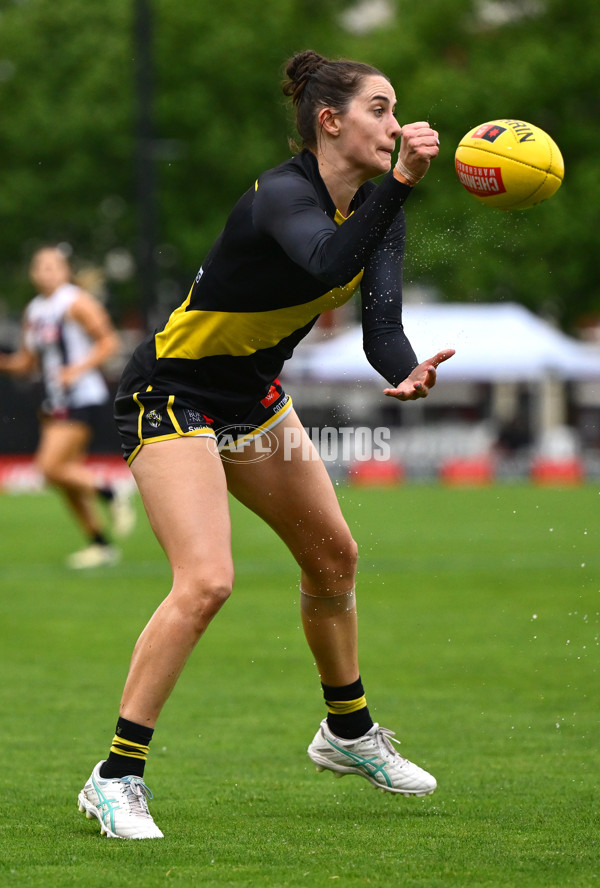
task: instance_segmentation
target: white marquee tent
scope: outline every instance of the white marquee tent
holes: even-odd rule
[[[457,354],[440,368],[438,382],[542,382],[548,379],[581,381],[600,380],[600,350],[567,336],[519,304],[512,303],[486,304],[455,303],[451,304],[406,304],[403,311],[404,328],[420,361],[426,359],[443,348],[453,347]],[[368,364],[362,348],[362,331],[358,325],[345,332],[319,341],[301,343],[286,368],[285,379],[292,381],[317,381],[334,383],[364,381],[381,382],[381,376]]]

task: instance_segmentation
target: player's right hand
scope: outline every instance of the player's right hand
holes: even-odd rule
[[[406,379],[401,382],[397,387],[384,389],[384,394],[402,401],[413,400],[426,397],[432,387],[436,384],[437,374],[437,366],[450,358],[455,354],[455,349],[446,349],[439,352],[432,358],[419,364]]]

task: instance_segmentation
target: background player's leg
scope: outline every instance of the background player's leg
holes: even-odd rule
[[[64,497],[85,534],[92,538],[102,530],[102,524],[95,502],[97,492],[93,475],[83,462],[91,439],[91,430],[87,424],[77,421],[70,421],[47,419],[41,422],[40,440],[35,459],[37,466],[47,482],[56,487]]]

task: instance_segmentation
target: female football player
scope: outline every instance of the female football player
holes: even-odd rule
[[[224,229],[206,257],[184,303],[174,311],[164,327],[141,343],[124,372],[116,401],[116,416],[125,452],[154,531],[172,564],[173,588],[148,622],[134,649],[115,734],[108,758],[97,765],[79,797],[80,809],[100,821],[103,834],[128,838],[162,837],[147,808],[143,769],[155,724],[192,650],[230,594],[234,583],[227,491],[268,523],[285,542],[300,568],[301,622],[321,680],[327,713],[307,751],[317,768],[361,775],[382,790],[419,797],[435,791],[435,778],[397,753],[390,732],[371,720],[359,672],[355,591],[356,547],[327,474],[278,379],[283,364],[323,311],[347,302],[360,285],[365,351],[370,361],[390,383],[384,395],[403,401],[426,397],[435,383],[437,366],[454,353],[446,349],[419,363],[402,327],[403,205],[439,151],[438,134],[424,121],[401,126],[395,117],[396,95],[384,74],[360,62],[327,59],[309,50],[288,61],[283,89],[294,105],[302,150],[290,160],[263,173],[233,208]],[[264,435],[280,445],[268,460],[255,459]],[[284,445],[291,436],[304,438],[304,446],[292,449]],[[219,436],[226,431],[229,450],[219,450]],[[398,160],[391,160],[400,139]]]
[[[85,548],[68,556],[67,565],[75,570],[114,564],[118,557],[118,551],[108,538],[98,503],[102,499],[109,505],[117,535],[123,535],[131,529],[135,516],[126,490],[100,486],[84,461],[95,429],[106,420],[103,407],[108,402],[109,392],[100,368],[118,350],[118,338],[107,311],[95,297],[75,284],[67,257],[59,248],[48,246],[35,251],[30,264],[30,278],[38,292],[24,311],[21,345],[16,352],[0,355],[0,371],[16,375],[27,375],[40,371],[43,389],[43,400],[39,411],[40,435],[36,456],[36,464],[45,480],[60,491],[87,540]]]

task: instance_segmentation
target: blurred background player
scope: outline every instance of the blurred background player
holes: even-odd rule
[[[33,256],[30,267],[30,278],[38,292],[24,312],[21,343],[16,353],[0,355],[0,371],[13,375],[31,375],[37,371],[41,374],[43,398],[39,413],[40,435],[35,461],[45,480],[61,492],[88,541],[88,546],[67,557],[67,565],[75,570],[115,564],[120,553],[110,542],[98,505],[99,499],[108,505],[114,534],[122,537],[131,531],[136,517],[127,492],[121,488],[99,486],[84,461],[96,426],[107,419],[105,408],[110,392],[99,368],[118,351],[118,338],[107,311],[94,296],[73,283],[71,267],[65,254],[59,248],[47,246],[40,249]]]

